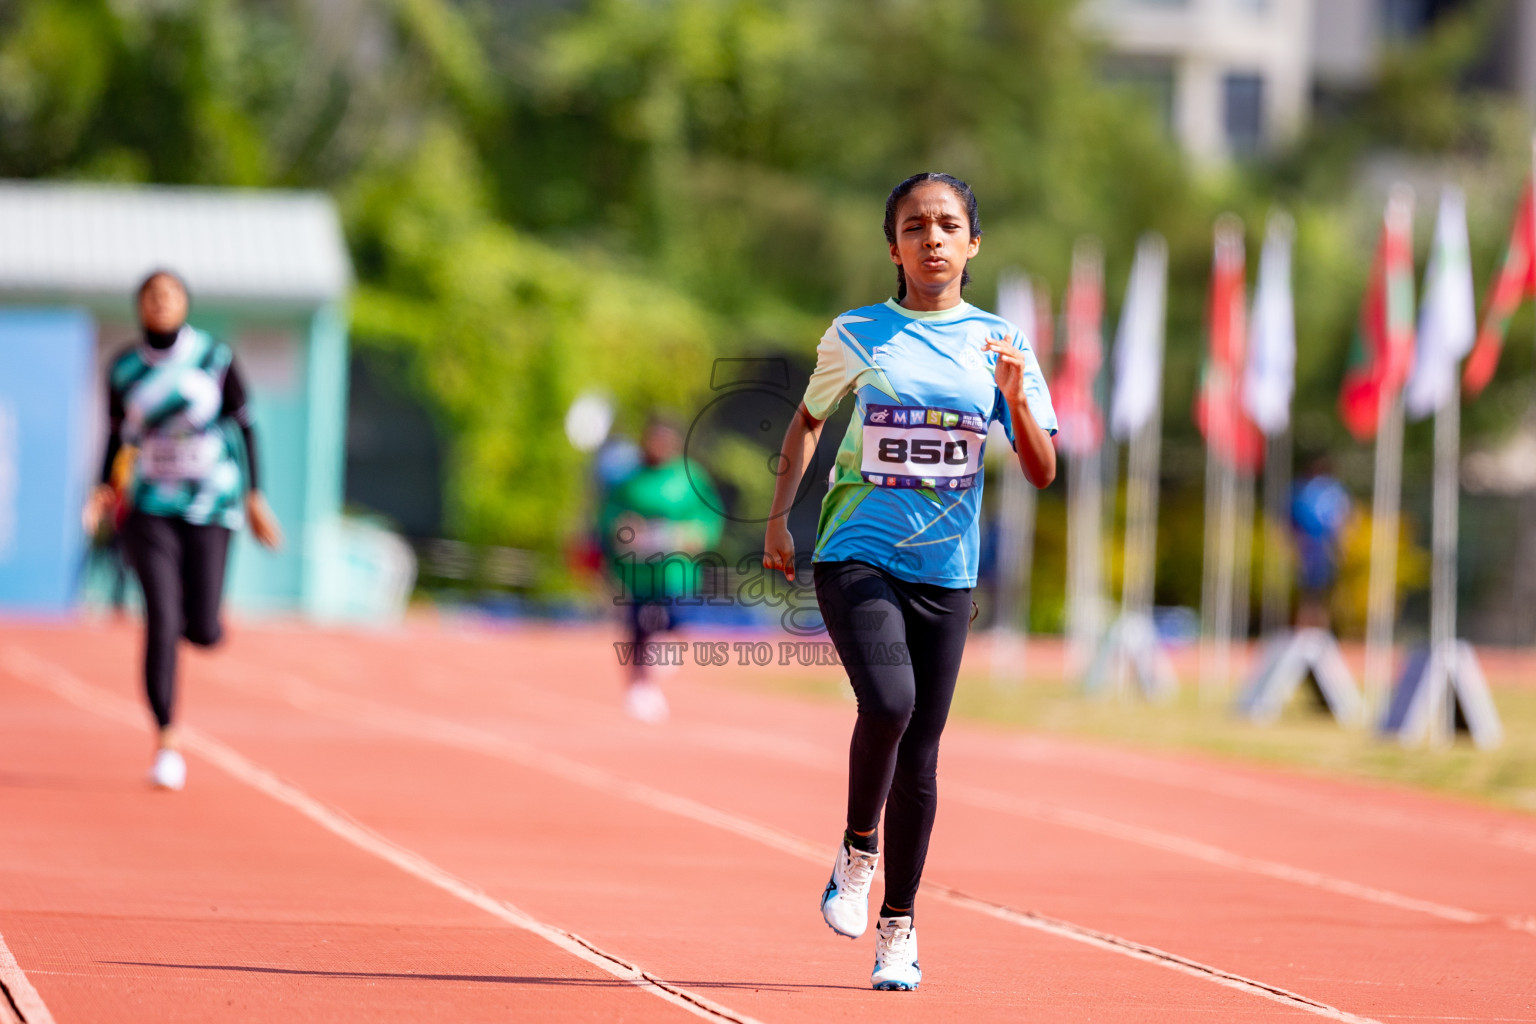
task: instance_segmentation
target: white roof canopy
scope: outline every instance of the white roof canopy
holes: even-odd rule
[[[351,269],[336,209],[324,193],[179,187],[141,187],[42,182],[0,181],[0,293],[126,299],[149,271],[164,267],[184,277],[195,299],[214,298],[318,304],[342,298],[351,283]]]

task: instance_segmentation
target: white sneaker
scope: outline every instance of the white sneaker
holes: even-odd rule
[[[875,965],[872,974],[873,989],[911,991],[917,988],[921,979],[916,935],[911,916],[880,917],[877,922],[877,940]]]
[[[869,891],[877,868],[879,855],[855,849],[846,842],[841,843],[831,876],[821,899],[821,909],[826,922],[836,933],[852,938],[859,938],[867,929]]]
[[[659,724],[666,721],[669,715],[668,703],[660,688],[652,681],[641,681],[628,685],[625,697],[625,709],[630,716],[640,721],[650,724]]]
[[[155,787],[176,791],[183,790],[186,778],[186,767],[184,759],[178,751],[170,749],[161,749],[157,753],[149,779]]]

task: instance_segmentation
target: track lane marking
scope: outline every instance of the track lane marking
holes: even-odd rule
[[[516,927],[529,932],[620,980],[626,981],[655,996],[707,1020],[737,1024],[762,1024],[757,1020],[658,977],[572,933],[540,921],[509,902],[493,896],[404,846],[397,844],[336,808],[324,803],[216,739],[192,727],[180,727],[182,745],[233,778],[287,806],[352,845]],[[136,705],[74,676],[69,670],[12,645],[5,650],[6,666],[14,676],[45,689],[74,706],[123,724],[142,727],[143,713]],[[39,998],[35,1001],[43,1016],[35,1017],[23,1009],[25,1024],[54,1024]],[[9,954],[0,943],[0,980],[10,981],[5,972]],[[36,997],[17,967],[22,985]]]
[[[51,1013],[0,935],[0,1021],[18,1020],[23,1024],[55,1024]]]
[[[950,783],[945,789],[958,798],[977,807],[1067,827],[1182,856],[1229,869],[1288,882],[1405,911],[1423,914],[1456,923],[1472,925],[1498,923],[1514,931],[1536,935],[1536,924],[1528,917],[1494,915],[1416,898],[1279,862],[1240,854],[1195,839],[1122,822],[1102,816],[964,784]]]
[[[1167,760],[1154,755],[1041,736],[1032,736],[1011,741],[1006,747],[973,756],[1069,766],[1138,783],[1207,793],[1248,803],[1257,802],[1380,829],[1495,846],[1528,855],[1536,855],[1536,831],[1506,823],[1481,825],[1420,815],[1336,799],[1292,787],[1283,781],[1257,779],[1226,769],[1214,759],[1199,765]],[[613,704],[561,692],[552,698],[596,709],[611,710]],[[439,634],[461,643],[488,645],[487,636],[470,630]],[[409,630],[399,634],[383,634],[381,638],[407,646],[417,638]],[[539,688],[513,683],[525,694],[545,694]],[[689,686],[712,689],[694,679],[686,680]],[[318,634],[322,640],[335,640],[334,634]]]
[[[409,712],[373,700],[325,689],[290,672],[262,673],[262,679],[276,689],[249,687],[260,696],[276,696],[299,710],[324,714],[352,724],[362,723],[412,739],[434,742],[506,761],[741,836],[800,859],[824,866],[829,858],[825,848],[788,831],[623,777],[553,752],[477,727],[427,714]],[[938,883],[926,882],[925,891],[946,902],[1006,922],[1155,965],[1346,1024],[1381,1024],[1372,1018],[1360,1016],[1279,987],[1106,932],[984,899]]]
[[[945,787],[948,797],[978,808],[1081,831],[1234,870],[1463,925],[1499,924],[1513,931],[1536,936],[1536,916],[1486,913],[1415,897],[1281,862],[1238,853],[1204,841],[1087,812],[964,783],[949,782]],[[697,747],[740,755],[757,755],[820,770],[831,770],[834,764],[809,744],[744,727],[711,725],[708,730],[681,725],[673,730]],[[564,702],[608,710],[608,704],[513,683],[520,691],[539,695],[546,707]],[[301,699],[303,687],[316,685],[296,675],[290,702]],[[349,696],[339,691],[326,691],[340,698]]]
[[[1207,793],[1244,802],[1262,802],[1277,807],[1384,829],[1493,845],[1525,854],[1536,854],[1536,832],[1507,824],[1482,826],[1442,819],[1430,819],[1394,810],[1353,803],[1292,788],[1283,783],[1248,778],[1213,765],[1190,766],[1182,762],[1170,762],[1137,752],[1079,747],[1041,736],[1013,741],[999,753],[1008,759],[1078,768],[1121,779]]]

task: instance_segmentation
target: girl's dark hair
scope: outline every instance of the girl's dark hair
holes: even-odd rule
[[[144,277],[140,283],[135,294],[137,299],[141,299],[144,293],[155,280],[162,277],[170,278],[177,283],[190,302],[190,292],[184,279],[176,272],[166,268],[156,268]]]
[[[940,172],[924,172],[910,176],[894,187],[887,199],[885,207],[884,230],[888,243],[896,244],[896,216],[899,203],[919,185],[933,183],[945,185],[953,191],[966,209],[971,237],[979,238],[982,234],[976,198],[967,183],[948,174]],[[902,268],[898,264],[896,271],[898,286],[897,296],[898,302],[906,296],[906,283]],[[970,283],[968,267],[962,273],[961,288]]]

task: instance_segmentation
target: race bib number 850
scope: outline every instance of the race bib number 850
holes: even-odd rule
[[[861,472],[867,482],[881,486],[959,490],[973,487],[979,467],[987,422],[977,414],[939,408],[880,405],[868,405],[864,413]]]

